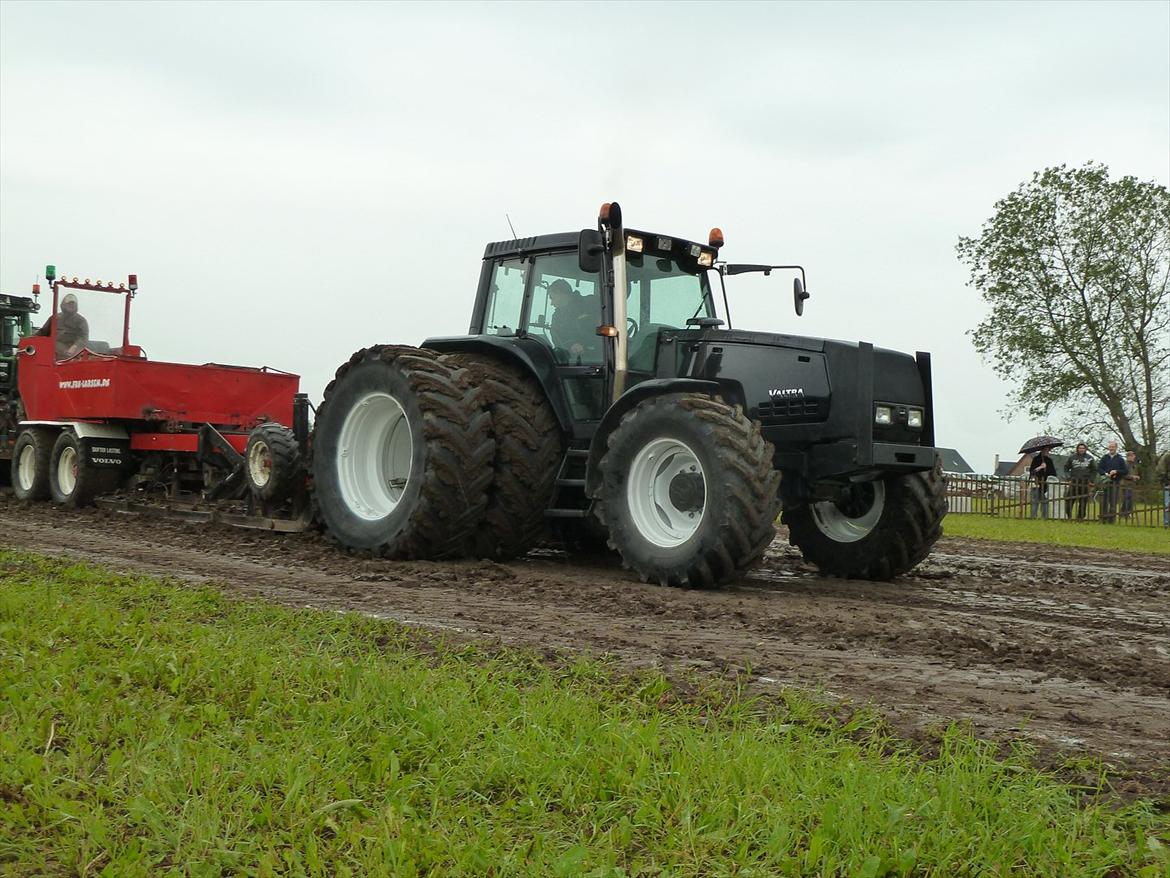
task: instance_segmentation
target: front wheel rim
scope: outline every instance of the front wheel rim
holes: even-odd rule
[[[358,517],[368,521],[380,520],[393,512],[400,503],[408,485],[413,457],[413,440],[407,415],[398,400],[384,392],[372,392],[357,400],[346,416],[340,431],[337,454],[337,471],[340,492],[348,508]]]
[[[63,448],[59,456],[57,466],[57,479],[58,487],[62,495],[66,497],[71,496],[76,488],[78,456],[76,450],[70,446]]]
[[[26,445],[21,451],[18,463],[17,475],[21,490],[30,491],[34,486],[36,470],[36,454],[33,445]]]
[[[884,481],[873,481],[850,486],[850,502],[843,507],[837,500],[812,503],[813,520],[821,532],[836,542],[845,543],[857,542],[870,534],[880,521],[884,508],[886,492]],[[859,498],[863,509],[857,509]]]
[[[627,501],[632,521],[639,534],[651,544],[664,548],[672,548],[683,544],[695,534],[703,520],[708,484],[701,462],[691,448],[677,439],[659,438],[645,445],[635,456],[630,466],[627,482]]]

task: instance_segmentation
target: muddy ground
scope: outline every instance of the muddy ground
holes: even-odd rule
[[[607,558],[573,563],[561,552],[544,551],[512,564],[388,562],[345,556],[314,535],[290,536],[136,517],[105,510],[71,512],[19,505],[0,495],[0,545],[87,560],[122,569],[224,584],[234,590],[292,605],[357,610],[421,626],[547,650],[578,650],[614,656],[633,665],[729,673],[746,670],[764,692],[792,684],[821,691],[834,698],[876,706],[899,732],[921,741],[949,720],[966,719],[981,735],[998,740],[1027,739],[1050,763],[1065,754],[1101,757],[1120,771],[1119,792],[1170,801],[1170,559],[1156,557],[942,538],[931,557],[911,575],[889,584],[819,577],[780,536],[761,567],[736,586],[712,593],[641,584]]]

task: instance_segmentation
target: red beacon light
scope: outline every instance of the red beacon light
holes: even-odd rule
[[[136,274],[130,274],[128,277],[128,287],[132,292],[138,288],[138,279]]]

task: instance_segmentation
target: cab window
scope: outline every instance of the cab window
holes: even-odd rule
[[[534,259],[532,296],[526,329],[529,336],[541,340],[551,348],[557,362],[568,365],[599,365],[604,362],[602,340],[595,332],[601,321],[601,303],[597,285],[598,275],[581,272],[575,252],[539,256]]]
[[[499,262],[495,267],[486,307],[483,328],[484,334],[509,336],[515,335],[519,326],[529,266],[527,260],[517,259]]]

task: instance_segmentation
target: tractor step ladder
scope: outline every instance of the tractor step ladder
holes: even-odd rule
[[[587,448],[569,448],[562,462],[556,479],[553,498],[544,515],[549,518],[585,518],[588,513],[590,502],[585,493],[585,472],[589,452]]]

